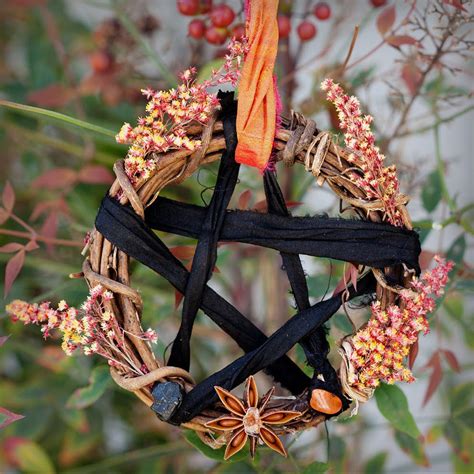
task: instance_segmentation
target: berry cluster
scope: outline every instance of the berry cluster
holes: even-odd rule
[[[213,5],[212,0],[177,0],[177,9],[182,15],[189,16],[202,16],[192,20],[188,26],[188,35],[192,38],[199,40],[204,38],[209,44],[220,45],[224,44],[227,39],[233,37],[240,39],[244,36],[245,30],[244,24],[239,22],[233,24],[237,16],[233,8],[224,3]]]
[[[182,15],[189,16],[200,16],[191,20],[188,26],[188,35],[192,38],[199,40],[204,39],[209,43],[215,45],[221,45],[225,42],[227,38],[234,37],[239,39],[244,35],[245,27],[243,23],[239,21],[238,16],[232,7],[224,3],[213,5],[212,0],[177,0],[177,6],[178,10]],[[308,41],[314,38],[317,33],[317,28],[311,20],[305,19],[297,25],[297,34],[301,41]],[[318,20],[323,21],[328,20],[331,16],[331,8],[329,4],[325,2],[318,2],[312,7],[311,11],[305,14],[305,18],[308,16],[313,16]],[[278,23],[280,39],[284,39],[289,37],[292,27],[292,16],[282,12],[278,17]]]
[[[309,41],[315,37],[317,33],[317,28],[311,20],[305,19],[297,25],[297,32],[299,39],[303,42]],[[312,10],[305,15],[305,17],[309,16],[313,16],[318,20],[323,21],[328,20],[331,16],[331,8],[327,2],[318,2],[313,6]],[[291,18],[287,15],[281,13],[278,17],[278,23],[280,39],[288,38],[291,32]]]

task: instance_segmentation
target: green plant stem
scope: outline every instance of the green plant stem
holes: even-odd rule
[[[474,110],[474,106],[469,106],[456,113],[446,117],[442,118],[438,118],[434,123],[427,126],[422,127],[397,134],[392,138],[400,138],[405,137],[411,135],[415,135],[424,133],[430,131],[434,128],[442,124],[447,123],[456,119],[460,117],[473,110]]]
[[[25,142],[32,142],[47,146],[77,157],[82,159],[84,155],[84,149],[83,147],[58,138],[54,138],[40,132],[29,130],[20,126],[10,124],[5,121],[0,121],[1,126],[5,128],[8,132],[20,134],[25,139]],[[94,151],[94,162],[110,166],[116,161],[117,157],[110,154],[99,151]]]
[[[61,122],[81,128],[85,130],[109,137],[114,138],[116,133],[103,127],[80,120],[58,112],[36,107],[0,99],[0,106],[1,106],[17,110],[27,115],[41,116],[60,121]]]
[[[31,233],[6,229],[0,229],[0,235],[6,235],[23,238],[31,240],[35,240],[49,244],[65,246],[72,247],[77,247],[82,248],[85,243],[77,241],[63,239],[59,239],[42,236],[36,233]]]
[[[437,167],[442,189],[442,194],[451,212],[456,212],[456,205],[449,193],[445,177],[445,169],[444,162],[441,155],[441,149],[440,136],[439,132],[440,124],[436,124],[433,129],[434,133],[435,145],[435,155]],[[440,118],[436,110],[435,114],[438,120]]]
[[[166,65],[159,55],[157,53],[151,46],[149,42],[145,39],[136,26],[129,18],[126,14],[124,14],[117,4],[117,2],[114,2],[114,10],[120,22],[132,37],[142,48],[148,57],[154,64],[160,72],[163,77],[166,81],[169,87],[175,87],[177,84],[176,78]]]
[[[182,455],[182,453],[190,449],[182,442],[176,442],[160,446],[154,446],[127,452],[117,455],[109,457],[101,462],[80,467],[75,469],[63,471],[63,474],[90,474],[111,472],[109,469],[133,462],[149,458],[155,458],[159,457],[179,454]]]
[[[79,260],[77,266],[72,265],[55,261],[49,258],[34,257],[29,254],[25,260],[24,266],[27,267],[32,268],[36,270],[40,269],[44,272],[57,274],[68,275],[79,271],[80,264]],[[5,263],[11,258],[11,254],[5,254],[1,253],[0,256],[0,263]]]

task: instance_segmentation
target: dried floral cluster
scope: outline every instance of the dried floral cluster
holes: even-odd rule
[[[143,118],[139,118],[137,127],[133,127],[128,123],[124,124],[116,137],[117,142],[131,145],[125,160],[125,170],[132,184],[141,179],[147,179],[155,166],[155,158],[152,153],[164,153],[170,150],[187,149],[192,151],[200,147],[201,140],[187,136],[186,127],[191,123],[195,122],[205,125],[210,119],[219,103],[216,94],[209,92],[208,88],[225,83],[229,83],[235,86],[240,75],[240,67],[248,48],[245,39],[238,41],[234,39],[230,42],[224,64],[219,70],[213,71],[210,79],[200,83],[196,82],[197,69],[191,68],[183,72],[180,76],[182,82],[177,88],[173,88],[167,91],[155,91],[149,88],[141,90],[149,101],[146,107],[147,115]]]
[[[353,96],[348,96],[340,85],[328,78],[322,82],[321,87],[327,94],[327,99],[335,105],[339,117],[340,127],[344,132],[345,145],[353,152],[348,157],[349,161],[354,161],[359,157],[357,161],[363,172],[363,177],[354,172],[350,173],[351,178],[366,194],[368,199],[381,200],[385,213],[385,217],[392,225],[402,226],[403,222],[397,207],[397,198],[399,194],[399,185],[395,166],[384,167],[384,156],[375,144],[375,138],[370,127],[374,117],[362,114],[359,100]]]
[[[413,278],[410,288],[402,290],[400,296],[400,306],[394,305],[382,309],[379,301],[372,303],[372,316],[368,323],[363,329],[359,330],[352,340],[352,352],[349,358],[353,371],[348,380],[349,384],[357,390],[372,389],[378,387],[380,380],[391,384],[398,381],[411,382],[415,380],[410,370],[403,365],[405,358],[409,355],[410,347],[417,341],[418,335],[421,331],[425,334],[430,330],[426,315],[435,309],[435,301],[432,296],[438,297],[443,294],[448,278],[448,273],[453,268],[453,263],[436,256],[437,266],[432,270],[424,272],[420,278]]]
[[[11,316],[13,321],[22,321],[25,325],[30,324],[39,325],[45,338],[51,336],[51,331],[58,330],[62,335],[62,348],[67,355],[71,355],[76,349],[81,349],[85,355],[97,354],[107,359],[110,366],[125,368],[141,376],[146,370],[136,364],[126,341],[124,329],[120,326],[113,313],[105,309],[104,303],[113,299],[113,294],[98,284],[91,289],[88,297],[81,307],[81,311],[71,307],[63,300],[58,305],[57,309],[52,308],[49,302],[39,304],[32,304],[19,300],[15,300],[6,307],[7,311]],[[149,329],[138,337],[154,343],[158,340],[155,330]]]

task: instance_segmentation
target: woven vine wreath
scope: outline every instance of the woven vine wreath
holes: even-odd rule
[[[278,452],[286,454],[278,435],[313,427],[348,408],[351,400],[365,401],[372,392],[358,390],[350,384],[351,362],[346,352],[340,370],[336,371],[327,360],[329,349],[323,325],[343,303],[357,296],[375,293],[383,309],[395,302],[400,291],[418,270],[419,241],[405,209],[406,197],[401,195],[395,207],[404,224],[402,228],[383,223],[385,209],[382,203],[372,199],[347,174],[364,176],[364,162],[353,153],[336,145],[328,132],[319,132],[315,123],[294,112],[290,119],[282,119],[274,143],[274,162],[283,161],[286,166],[304,165],[320,185],[326,184],[360,215],[360,221],[313,217],[291,217],[277,183],[276,172],[270,167],[262,174],[269,213],[226,210],[241,166],[234,159],[236,140],[235,124],[236,108],[232,93],[221,93],[219,111],[206,126],[194,125],[187,128],[187,136],[202,139],[198,151],[178,150],[154,158],[156,165],[151,175],[132,186],[120,160],[114,166],[116,179],[101,207],[88,246],[88,255],[83,266],[83,275],[92,289],[98,285],[113,293],[113,297],[103,298],[102,305],[122,325],[133,367],[140,367],[144,374],[139,376],[131,367],[111,366],[112,377],[119,386],[134,393],[164,421],[195,430],[207,444],[217,448],[227,443],[226,458],[240,449],[250,436],[252,455],[259,439]],[[207,285],[215,262],[218,241],[238,241],[280,250],[299,312],[268,338],[236,309]],[[130,257],[142,262],[167,279],[184,297],[182,322],[167,364],[163,366],[155,358],[148,342],[143,339],[140,320],[143,304],[140,294],[131,286],[129,274]],[[246,354],[197,385],[189,371],[190,339],[194,319],[199,307],[236,342]],[[349,261],[362,270],[355,289],[349,282],[344,290],[326,300],[311,306],[299,253]],[[212,200],[206,208],[174,201],[158,196],[167,185],[182,183],[200,167],[220,159],[220,166]],[[155,229],[198,239],[191,273],[178,261],[151,229]],[[252,373],[265,371],[291,392],[290,396],[273,398],[273,390],[260,400]],[[295,343],[300,343],[315,374],[310,378],[285,355]],[[229,391],[247,379],[244,401],[240,401]]]
[[[412,373],[403,364],[420,332],[428,330],[426,314],[434,309],[433,295],[441,295],[451,265],[438,258],[438,267],[419,276],[420,243],[405,207],[409,199],[400,193],[395,168],[385,166],[370,129],[371,116],[362,115],[357,98],[347,96],[339,85],[328,79],[322,85],[338,113],[346,147],[338,146],[330,133],[318,129],[315,122],[293,112],[290,118],[277,119],[273,64],[264,65],[256,59],[275,57],[278,41],[276,20],[278,1],[272,1],[273,11],[260,2],[253,2],[247,29],[250,47],[233,40],[224,68],[224,78],[197,85],[193,69],[182,74],[183,84],[169,91],[143,91],[149,100],[146,114],[135,129],[125,123],[117,139],[131,144],[127,157],[114,165],[116,179],[103,200],[85,249],[82,272],[72,276],[85,278],[91,293],[79,312],[62,301],[55,310],[47,302],[37,306],[14,300],[7,308],[16,320],[41,325],[45,337],[54,329],[63,333],[63,348],[69,355],[80,346],[85,354],[97,354],[107,358],[113,380],[124,389],[132,392],[166,422],[196,431],[202,441],[215,448],[226,446],[225,459],[237,453],[249,440],[252,457],[259,442],[286,456],[280,436],[310,428],[369,399],[380,382],[413,381]],[[240,242],[279,251],[298,311],[269,337],[208,285],[216,261],[218,242]],[[166,362],[155,359],[151,344],[157,337],[155,331],[141,328],[142,298],[130,281],[130,258],[150,267],[183,295],[181,324]],[[357,218],[295,217],[290,214],[278,184],[276,168],[283,172],[293,165],[303,165],[320,186],[327,185]],[[193,323],[199,310],[212,319],[243,351],[242,357],[197,383],[189,372]],[[328,360],[329,346],[324,325],[348,300],[369,295],[372,300],[370,321],[340,341],[341,366],[335,369]],[[332,296],[312,305],[301,261],[300,254],[350,262],[348,275]],[[260,165],[268,212],[228,209],[240,170],[239,146]],[[200,168],[219,159],[219,168],[212,198],[206,208],[161,197],[166,186],[181,184]],[[187,269],[160,240],[155,230],[197,239],[191,270]],[[285,396],[274,396],[274,388],[260,398],[253,375],[263,370],[289,393]],[[239,84],[239,104],[231,92],[209,93],[206,86],[238,81],[231,69],[246,58]],[[313,376],[309,376],[286,355],[298,343],[303,349]],[[260,109],[261,115],[252,111],[257,98],[267,97],[269,106]],[[245,381],[243,401],[230,392]],[[246,116],[251,127],[238,130],[241,116]],[[262,49],[274,48],[272,56]],[[260,74],[250,69],[259,66]]]

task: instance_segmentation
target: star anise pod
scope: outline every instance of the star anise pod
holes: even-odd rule
[[[239,399],[228,391],[218,386],[214,387],[221,401],[230,414],[221,417],[206,423],[207,427],[220,431],[230,431],[231,435],[226,448],[224,459],[226,460],[241,450],[245,445],[250,438],[250,453],[253,458],[259,439],[273,450],[284,456],[288,455],[282,443],[270,426],[275,425],[282,425],[300,416],[301,412],[267,408],[268,403],[273,394],[275,388],[270,389],[260,400],[254,377],[250,376],[247,380],[243,401]]]

